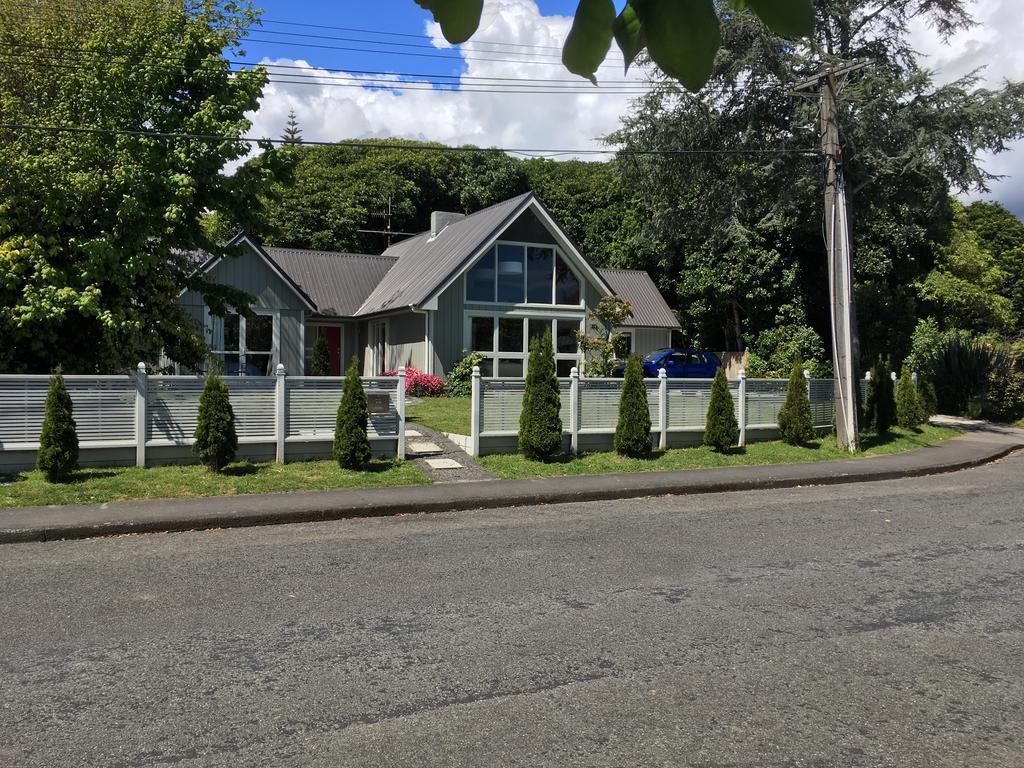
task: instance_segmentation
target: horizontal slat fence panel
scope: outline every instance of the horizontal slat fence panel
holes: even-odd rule
[[[525,386],[525,380],[503,379],[482,379],[481,384],[481,402],[482,400],[480,427],[481,434],[491,434],[518,431],[520,414]]]
[[[287,377],[286,385],[287,437],[292,439],[319,437],[329,440],[333,438],[344,381],[342,377]],[[385,393],[389,394],[390,412],[385,414],[370,414],[368,425],[369,437],[397,437],[399,423],[397,411],[398,403],[397,378],[362,378],[364,389],[367,393]]]
[[[147,442],[166,442],[181,444],[193,439],[198,417],[199,400],[205,384],[205,379],[197,376],[153,376],[147,380]],[[223,377],[223,381],[227,384],[234,413],[236,434],[240,440],[273,440],[275,436],[275,379],[268,377]]]
[[[712,380],[676,380],[668,379],[667,384],[668,416],[668,431],[682,431],[703,429],[710,398]]]
[[[129,443],[134,440],[135,386],[134,379],[127,376],[64,376],[65,384],[70,396],[80,444],[97,443]],[[21,444],[34,445],[38,443],[45,411],[45,402],[49,387],[49,376],[0,376],[0,444]]]
[[[789,381],[782,379],[748,379],[746,383],[746,426],[754,428],[774,428],[777,424],[778,413],[785,401]]]
[[[580,427],[581,432],[605,431],[609,430],[614,431],[617,423],[618,407],[622,383],[622,379],[588,379],[579,379]]]
[[[810,381],[810,399],[813,423],[815,427],[830,427],[834,421],[835,405],[834,401],[835,395],[835,383],[833,379],[816,379]]]

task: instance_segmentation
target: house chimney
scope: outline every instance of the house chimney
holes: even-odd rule
[[[446,227],[450,224],[461,219],[465,218],[465,214],[439,211],[435,211],[431,213],[431,238],[435,237]]]

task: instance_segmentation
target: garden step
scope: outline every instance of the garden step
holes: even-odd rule
[[[435,443],[431,442],[413,442],[408,444],[406,452],[407,456],[414,457],[420,457],[432,455],[438,455],[444,453],[442,447]]]

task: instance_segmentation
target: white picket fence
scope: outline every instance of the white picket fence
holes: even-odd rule
[[[191,446],[196,425],[199,399],[206,379],[201,376],[148,376],[140,363],[139,371],[127,376],[64,376],[65,384],[71,397],[80,447],[82,465],[152,465],[192,461]],[[240,458],[284,461],[329,457],[344,378],[338,377],[289,377],[280,365],[274,377],[225,377],[235,415]],[[0,472],[22,471],[34,465],[49,384],[47,375],[0,375]],[[398,376],[361,379],[372,404],[367,430],[375,456],[404,456],[405,374],[401,368]]]
[[[559,380],[561,407],[560,413],[567,449],[574,452],[610,449],[618,418],[618,409],[623,380],[616,378],[582,378],[574,368],[570,378]],[[654,445],[661,449],[698,443],[703,435],[712,384],[712,379],[668,379],[663,368],[658,379],[645,379]],[[514,452],[525,385],[524,379],[483,378],[475,367],[473,376],[471,430],[466,448],[473,455]],[[785,400],[788,384],[787,379],[748,379],[741,371],[740,378],[728,382],[740,431],[740,446],[751,440],[770,439],[776,437],[778,414]],[[832,427],[834,415],[834,381],[830,379],[811,379],[805,371],[814,425],[820,431]]]

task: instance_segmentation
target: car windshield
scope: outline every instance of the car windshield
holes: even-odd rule
[[[648,363],[655,361],[671,350],[667,349],[660,349],[647,354],[643,359],[643,362]]]

